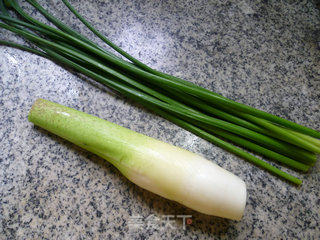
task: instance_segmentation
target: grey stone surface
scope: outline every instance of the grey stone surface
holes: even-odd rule
[[[319,239],[320,206],[319,163],[306,175],[280,167],[304,180],[300,188],[293,186],[147,111],[139,106],[114,94],[107,89],[40,57],[0,45],[0,239]],[[316,1],[184,1],[123,1],[81,0],[70,2],[100,30],[116,43],[150,66],[186,79],[231,98],[315,129],[320,129],[320,21],[319,6]],[[128,181],[112,166],[101,159],[41,129],[35,127],[27,121],[27,114],[33,102],[40,97],[92,114],[153,137],[187,149],[202,155],[242,178],[247,183],[248,197],[244,218],[239,222],[203,215],[141,189]],[[91,38],[97,39],[71,15],[60,1],[39,1],[56,16]],[[151,216],[162,218],[173,214],[171,225],[157,223],[153,226],[141,225],[136,219],[137,229],[132,224],[134,216],[141,216],[143,222]],[[176,215],[192,215],[192,223],[183,230],[182,221]],[[0,29],[0,39],[16,39],[12,34]],[[30,12],[30,7],[23,3]]]

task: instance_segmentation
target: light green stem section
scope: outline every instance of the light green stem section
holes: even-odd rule
[[[133,149],[143,151],[148,142],[151,138],[115,124],[91,115],[42,99],[38,99],[31,108],[28,118],[29,121],[63,138],[68,140],[77,145],[106,159],[114,165],[126,176],[127,174],[125,169],[120,167],[124,165],[130,166],[132,164],[139,165],[139,162],[130,163],[131,155]]]
[[[285,129],[292,134],[293,134],[301,138],[301,139],[305,139],[304,140],[309,142],[315,145],[320,148],[320,140],[316,138],[306,135],[302,133],[297,132],[290,129]]]

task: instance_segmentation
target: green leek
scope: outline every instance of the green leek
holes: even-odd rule
[[[33,105],[28,117],[29,121],[105,159],[115,166],[128,179],[139,186],[163,197],[180,203],[202,213],[236,220],[240,220],[244,212],[246,201],[246,185],[241,179],[210,161],[200,156],[185,150],[133,131],[102,119],[87,114],[43,99],[38,99]]]

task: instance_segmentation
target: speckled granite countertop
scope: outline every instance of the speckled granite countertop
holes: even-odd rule
[[[25,52],[0,46],[0,239],[319,239],[320,205],[319,163],[309,174],[293,173],[303,179],[303,186],[297,188],[185,131],[133,103],[113,94],[105,88],[66,70],[51,62]],[[99,29],[115,42],[141,60],[155,68],[187,79],[236,100],[267,111],[316,129],[320,130],[320,13],[316,1],[203,1],[157,1],[125,1],[81,0],[70,2]],[[27,114],[33,102],[40,97],[54,101],[100,117],[145,134],[187,149],[202,155],[242,178],[247,183],[248,197],[244,218],[238,222],[203,215],[148,192],[130,183],[112,166],[101,159],[41,129],[35,127],[27,121]],[[40,1],[57,16],[83,33],[93,37],[67,10],[60,1]],[[178,215],[192,215],[185,229]],[[0,29],[0,38],[15,39],[11,34]],[[163,222],[150,224],[149,219],[160,218]]]

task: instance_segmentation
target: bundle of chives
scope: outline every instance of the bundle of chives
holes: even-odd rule
[[[97,36],[126,59],[121,58],[101,47],[72,29],[54,17],[35,0],[27,0],[32,6],[58,28],[55,28],[36,20],[23,10],[16,0],[0,0],[0,27],[15,33],[34,44],[34,48],[2,40],[0,44],[11,46],[40,55],[74,69],[87,76],[138,102],[150,110],[189,131],[285,179],[299,185],[301,181],[243,150],[230,142],[256,153],[277,161],[295,169],[306,172],[316,162],[316,154],[320,153],[320,132],[297,124],[243,104],[236,102],[182,79],[154,70],[128,54],[100,33],[77,12],[67,0],[62,0],[65,5]],[[14,10],[23,20],[11,17],[8,10]]]

